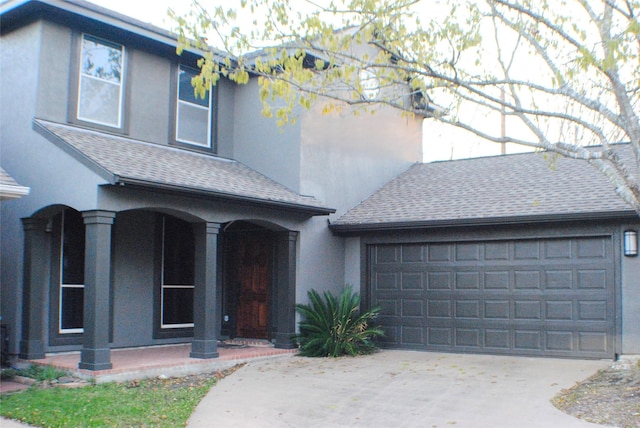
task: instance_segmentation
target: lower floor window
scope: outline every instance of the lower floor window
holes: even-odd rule
[[[193,327],[193,306],[194,286],[171,286],[163,285],[162,290],[162,328],[176,328]]]
[[[195,244],[191,225],[184,221],[171,217],[165,216],[163,220],[162,241],[161,319],[161,329],[182,328],[194,327],[193,305],[194,301],[194,280]]]
[[[60,328],[60,333],[79,333],[83,332],[84,302],[84,285],[70,285],[62,284],[60,290],[60,306],[59,310],[60,318],[59,322]]]
[[[72,209],[67,209],[60,214],[60,260],[59,317],[59,325],[58,329],[60,334],[83,333],[84,302],[85,226],[81,213]]]

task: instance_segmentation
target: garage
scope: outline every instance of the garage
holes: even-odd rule
[[[383,309],[378,320],[386,332],[383,346],[408,349],[538,356],[560,356],[587,358],[612,358],[614,354],[615,309],[614,278],[614,253],[611,235],[581,237],[386,244],[367,245],[368,293],[371,305],[378,305]]]
[[[640,258],[636,243],[640,230],[639,214],[619,196],[606,176],[585,161],[553,156],[547,153],[524,153],[510,155],[415,164],[366,199],[331,222],[330,228],[336,234],[345,238],[345,282],[360,291],[364,308],[380,306],[383,310],[378,320],[387,332],[382,347],[435,351],[550,357],[615,359],[620,355],[640,353]],[[637,165],[634,154],[623,145],[621,155],[627,165]]]

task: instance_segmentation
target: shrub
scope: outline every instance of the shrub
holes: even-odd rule
[[[308,292],[310,304],[296,304],[296,310],[305,318],[299,323],[300,333],[293,338],[300,345],[300,355],[314,357],[336,357],[344,355],[354,356],[373,352],[376,347],[373,338],[384,335],[383,330],[379,327],[370,327],[369,324],[381,310],[378,306],[363,313],[359,313],[360,299],[359,294],[352,291],[351,287],[346,287],[337,298],[329,291],[323,292],[324,300],[314,289]]]

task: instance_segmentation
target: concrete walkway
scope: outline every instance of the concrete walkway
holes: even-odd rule
[[[549,400],[558,392],[610,365],[611,361],[594,361],[450,354],[402,351],[384,351],[366,357],[331,359],[313,359],[294,356],[268,361],[250,363],[214,387],[199,405],[188,423],[189,428],[212,427],[419,427],[515,427],[519,428],[542,427],[584,428],[600,426],[581,421],[556,409]]]

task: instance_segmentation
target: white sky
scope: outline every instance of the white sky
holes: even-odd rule
[[[500,145],[480,139],[474,135],[459,129],[441,124],[427,118],[424,122],[424,162],[483,156],[500,155]],[[167,15],[167,9],[171,6],[178,14],[188,11],[192,0],[90,0],[91,2],[145,22],[168,29],[173,25]],[[221,4],[231,8],[240,8],[240,0],[206,0],[210,4]],[[507,145],[507,152],[511,153],[532,150],[521,146]],[[500,128],[500,119],[496,119],[495,127]],[[479,116],[478,120],[487,120]]]

